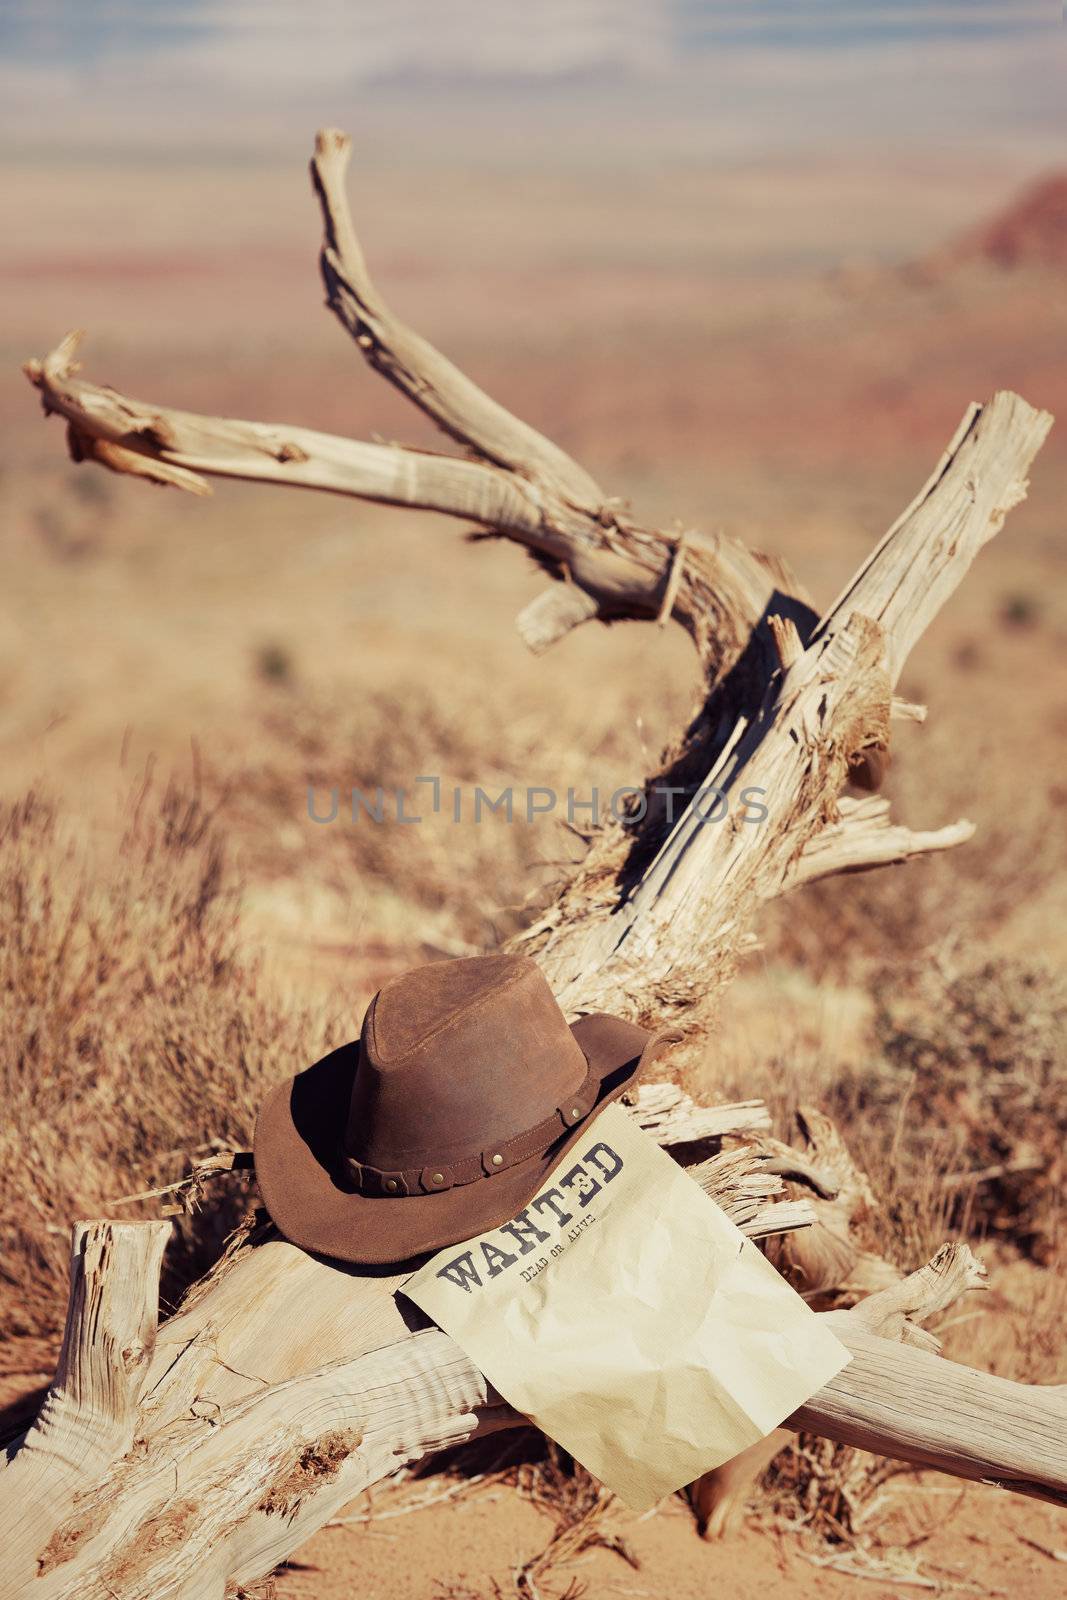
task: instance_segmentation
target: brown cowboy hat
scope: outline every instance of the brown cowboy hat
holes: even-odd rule
[[[259,1112],[254,1141],[255,1168],[263,1200],[282,1234],[309,1251],[360,1264],[393,1264],[471,1237],[508,1219],[532,1198],[551,1169],[604,1106],[625,1092],[661,1045],[680,1036],[673,1031],[653,1035],[623,1020],[597,1013],[568,1026],[538,966],[525,956],[495,955],[434,963],[404,974],[380,989],[367,1010],[359,1043],[348,1043],[273,1091]]]

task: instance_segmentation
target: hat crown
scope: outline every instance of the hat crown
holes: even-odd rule
[[[503,1142],[549,1117],[586,1078],[588,1063],[536,963],[521,955],[494,955],[437,962],[392,979],[372,1000],[364,1021],[344,1143],[346,1154],[377,1168],[410,1168],[468,1158],[495,1141]]]

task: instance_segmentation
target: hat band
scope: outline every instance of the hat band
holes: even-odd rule
[[[494,1176],[534,1156],[542,1155],[567,1131],[579,1124],[588,1114],[596,1100],[601,1080],[590,1064],[584,1080],[562,1105],[537,1125],[509,1139],[491,1144],[476,1154],[450,1163],[430,1161],[422,1167],[388,1171],[362,1162],[342,1151],[342,1165],[351,1183],[358,1192],[390,1198],[438,1192]]]

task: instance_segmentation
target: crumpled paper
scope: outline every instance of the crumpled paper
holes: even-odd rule
[[[530,1203],[508,1223],[438,1253],[402,1286],[405,1293],[457,1342],[500,1394],[635,1510],[643,1510],[763,1438],[849,1362],[849,1352],[712,1200],[618,1105],[610,1105],[568,1152]]]

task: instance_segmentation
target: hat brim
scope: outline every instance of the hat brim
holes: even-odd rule
[[[581,1018],[570,1029],[600,1082],[597,1097],[586,1117],[543,1153],[490,1177],[436,1193],[393,1197],[368,1195],[345,1188],[338,1178],[338,1138],[347,1118],[358,1046],[345,1046],[279,1086],[269,1096],[259,1112],[254,1139],[255,1170],[260,1193],[274,1223],[286,1238],[310,1252],[350,1263],[398,1266],[426,1253],[467,1239],[507,1220],[532,1198],[556,1163],[588,1132],[589,1124],[603,1108],[629,1090],[664,1046],[680,1037],[673,1029],[652,1034],[604,1013]]]

